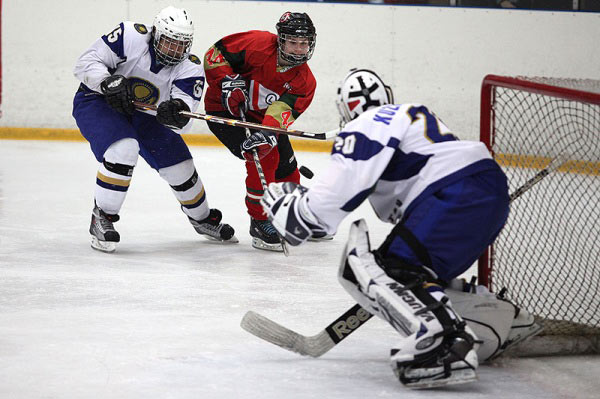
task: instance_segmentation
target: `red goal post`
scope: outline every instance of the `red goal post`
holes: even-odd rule
[[[510,193],[514,191],[557,157],[567,157],[567,161],[512,203],[508,221],[495,243],[480,258],[478,264],[478,281],[496,293],[506,287],[506,297],[536,315],[544,325],[546,334],[567,336],[580,335],[587,336],[594,352],[599,352],[600,320],[600,81],[591,79],[566,79],[535,77],[511,77],[488,75],[483,80],[481,96],[480,137],[508,176]]]

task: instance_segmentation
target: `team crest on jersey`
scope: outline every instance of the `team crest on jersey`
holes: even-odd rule
[[[148,32],[148,30],[145,25],[136,23],[135,25],[134,23],[134,27],[138,33],[139,32],[141,34],[147,34]]]
[[[158,88],[151,83],[145,80],[135,77],[128,78],[131,85],[134,96],[136,101],[143,102],[147,104],[156,104],[159,98],[159,92]]]
[[[279,99],[279,94],[273,91],[266,88],[256,81],[252,80],[250,83],[250,88],[249,92],[251,96],[250,103],[250,107],[254,110],[265,109]],[[258,88],[255,86],[258,85]]]
[[[188,58],[190,61],[196,64],[201,65],[201,61],[200,58],[193,54],[190,54]]]

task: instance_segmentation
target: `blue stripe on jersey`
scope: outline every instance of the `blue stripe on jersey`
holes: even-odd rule
[[[120,58],[125,58],[123,40],[124,24],[120,23],[118,27],[108,34],[102,36],[102,39],[109,48]]]
[[[356,161],[361,160],[367,160],[378,154],[385,146],[378,142],[370,139],[360,132],[340,132],[332,149],[332,155],[337,153],[345,157]]]
[[[417,175],[426,164],[428,160],[434,154],[424,155],[412,152],[407,154],[398,149],[395,152],[383,173],[380,179],[387,181],[395,181],[404,180],[416,175]]]
[[[196,100],[200,102],[204,86],[205,78],[198,76],[196,77],[190,77],[183,79],[174,80],[173,84],[181,90]]]
[[[160,72],[163,67],[163,65],[158,62],[156,56],[153,43],[153,39],[151,39],[149,43],[149,51],[151,59],[151,64],[150,71],[156,74]]]
[[[367,197],[375,190],[376,184],[370,188],[362,191],[357,194],[341,207],[341,210],[348,212],[352,212],[354,210],[364,202]]]

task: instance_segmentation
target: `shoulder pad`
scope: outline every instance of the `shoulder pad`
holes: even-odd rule
[[[188,59],[192,62],[196,64],[201,65],[201,61],[200,58],[193,54],[190,54],[188,57]]]
[[[143,34],[147,34],[148,32],[148,30],[146,26],[142,24],[135,23],[134,26],[135,29],[138,33]]]

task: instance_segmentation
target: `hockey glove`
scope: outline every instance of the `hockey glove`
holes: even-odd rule
[[[308,207],[305,195],[308,189],[302,186],[289,182],[283,183],[271,183],[265,191],[261,201],[263,207],[273,225],[279,233],[290,245],[297,246],[308,240],[315,233],[326,233],[325,227],[321,225],[317,218]]]
[[[183,128],[188,122],[190,118],[180,114],[180,111],[185,111],[189,112],[191,110],[183,100],[177,98],[162,102],[159,106],[158,105],[156,118],[158,122],[164,125],[175,127],[179,129]]]
[[[221,82],[222,96],[221,95],[222,104],[228,111],[232,115],[235,117],[241,117],[243,113],[247,110],[248,94],[245,80],[239,74],[235,75],[226,75]]]
[[[252,163],[254,160],[253,155],[253,151],[256,150],[260,159],[264,158],[277,144],[277,138],[275,134],[268,132],[264,131],[260,131],[254,133],[244,141],[242,142],[241,146],[241,150],[242,154],[247,161]]]
[[[121,75],[113,75],[104,80],[100,85],[101,91],[102,91],[109,106],[118,112],[127,115],[133,115],[135,109],[132,101],[134,98],[131,87],[127,79]]]

